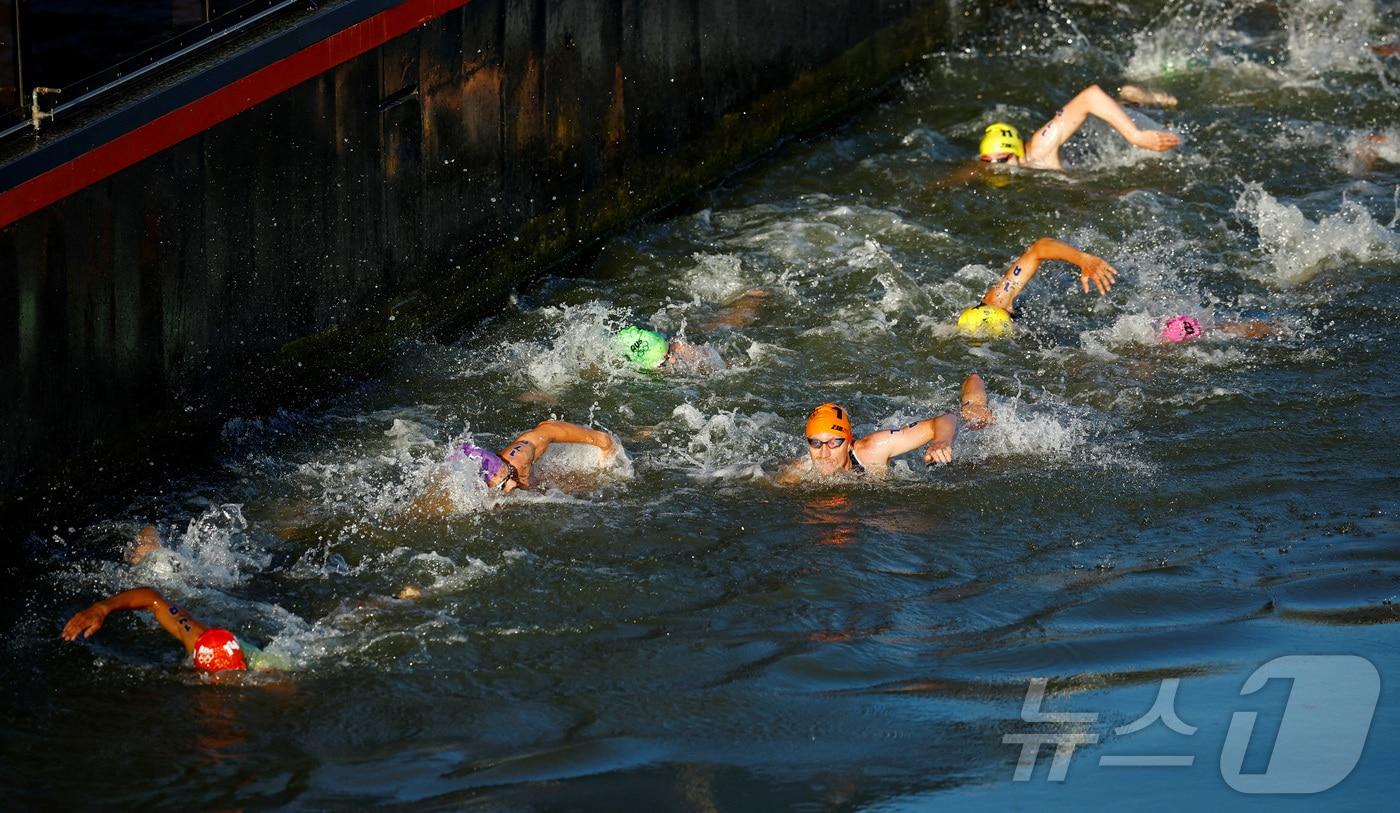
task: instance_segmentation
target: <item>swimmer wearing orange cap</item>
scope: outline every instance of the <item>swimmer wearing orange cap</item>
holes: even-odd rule
[[[196,670],[203,672],[243,671],[258,668],[261,650],[243,642],[228,630],[208,627],[192,617],[183,609],[169,602],[157,591],[148,586],[124,591],[98,602],[75,614],[64,627],[61,637],[70,641],[91,636],[101,629],[108,615],[114,611],[135,610],[149,610],[163,629],[183,644]]]
[[[963,311],[958,320],[959,331],[970,338],[1000,337],[1009,333],[1015,313],[1014,303],[1044,261],[1051,260],[1068,262],[1080,268],[1080,285],[1085,294],[1089,294],[1091,285],[1101,296],[1107,294],[1115,283],[1118,272],[1102,258],[1082,251],[1069,244],[1047,237],[1042,237],[1031,244],[986,293],[979,304]]]
[[[957,419],[952,413],[916,422],[898,428],[878,431],[855,439],[850,412],[835,403],[825,403],[814,409],[806,423],[805,434],[809,455],[786,465],[779,471],[777,481],[787,484],[798,482],[813,475],[824,478],[843,472],[859,474],[886,472],[890,459],[926,445],[924,460],[929,465],[952,462],[952,445],[957,433]],[[994,418],[988,406],[984,382],[978,375],[972,374],[962,384],[962,416],[970,428],[979,429],[993,422]]]

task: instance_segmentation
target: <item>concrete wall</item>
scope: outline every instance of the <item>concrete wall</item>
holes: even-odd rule
[[[291,402],[369,370],[399,336],[446,330],[499,303],[511,285],[657,207],[718,178],[735,164],[854,101],[944,38],[955,0],[476,0],[436,20],[61,201],[0,231],[0,485],[34,471],[65,477],[157,438],[198,433],[231,412]]]

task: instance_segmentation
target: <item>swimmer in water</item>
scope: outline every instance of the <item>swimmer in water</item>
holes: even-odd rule
[[[1103,296],[1110,290],[1116,281],[1117,271],[1103,259],[1078,249],[1064,242],[1043,236],[1031,244],[994,285],[985,294],[980,304],[964,310],[958,318],[958,331],[968,337],[1002,337],[1011,332],[1015,315],[1014,302],[1045,260],[1054,260],[1072,263],[1080,269],[1080,283],[1085,294],[1089,294],[1091,285]]]
[[[927,465],[952,463],[952,445],[957,433],[958,419],[950,413],[892,429],[882,430],[856,439],[853,434],[850,412],[832,402],[818,406],[811,414],[806,425],[807,457],[785,464],[777,475],[777,481],[784,484],[795,483],[813,475],[824,479],[845,471],[854,474],[883,474],[887,471],[890,459],[926,445],[923,459]],[[980,429],[995,422],[987,402],[985,386],[979,375],[972,374],[963,383],[961,389],[961,414],[969,429]]]
[[[1053,118],[1034,133],[1028,143],[1023,142],[1018,130],[1009,124],[998,122],[986,127],[979,148],[979,163],[973,163],[931,184],[931,188],[944,188],[968,183],[980,176],[990,164],[1005,164],[1035,169],[1063,170],[1059,150],[1082,126],[1090,114],[1112,126],[1130,144],[1159,153],[1180,146],[1181,137],[1166,131],[1140,129],[1120,105],[1097,85],[1091,85],[1072,98]],[[1126,85],[1121,92],[1123,100],[1140,105],[1174,106],[1177,100],[1168,94]]]
[[[1163,321],[1158,337],[1160,342],[1166,344],[1179,344],[1193,341],[1205,337],[1206,329],[1195,317],[1185,314],[1179,314],[1169,317]],[[1260,339],[1278,335],[1279,331],[1277,326],[1269,322],[1254,320],[1245,322],[1231,323],[1220,323],[1212,326],[1211,330],[1238,338]]]
[[[1072,98],[1053,118],[1034,133],[1028,144],[1023,144],[1015,128],[1002,123],[995,123],[986,128],[979,150],[980,161],[992,163],[1007,163],[1038,169],[1063,170],[1059,153],[1061,146],[1080,129],[1089,115],[1094,115],[1111,126],[1130,143],[1144,149],[1161,152],[1173,149],[1181,143],[1179,136],[1165,131],[1140,129],[1117,102],[1097,85],[1091,85]]]
[[[194,668],[201,672],[243,671],[269,668],[260,649],[242,640],[227,629],[209,627],[195,619],[182,608],[168,601],[154,588],[139,587],[118,593],[95,603],[74,615],[62,630],[62,638],[69,641],[90,637],[100,630],[109,614],[116,611],[149,610],[163,629],[182,644],[191,657]]]
[[[473,460],[479,465],[481,477],[488,489],[509,493],[519,489],[528,489],[537,485],[532,473],[533,467],[554,442],[590,445],[599,449],[599,464],[605,463],[619,448],[609,433],[558,420],[546,420],[520,435],[498,454],[471,444],[464,444],[447,457],[449,463]],[[409,514],[428,516],[443,516],[453,512],[455,506],[440,475],[430,485],[426,493],[417,498],[409,508]]]
[[[636,326],[622,328],[614,337],[615,349],[620,356],[641,369],[656,369],[672,372],[703,372],[726,369],[726,365],[719,353],[711,347],[684,342],[664,335],[656,331]],[[708,329],[745,327],[755,321],[768,297],[767,291],[752,288],[727,304],[703,326]]]
[[[714,349],[707,346],[691,344],[675,339],[669,339],[659,332],[630,325],[614,335],[614,344],[619,356],[641,369],[674,372],[685,372],[726,369],[724,361]]]
[[[199,672],[214,673],[228,671],[273,671],[286,666],[228,630],[205,625],[151,587],[139,587],[123,591],[93,604],[72,616],[63,629],[61,637],[68,641],[91,637],[100,630],[112,611],[149,610],[162,628],[184,646],[194,668]],[[157,551],[166,549],[154,524],[141,528],[126,556],[133,567]],[[398,592],[397,599],[412,600],[422,597],[421,590],[407,585]]]

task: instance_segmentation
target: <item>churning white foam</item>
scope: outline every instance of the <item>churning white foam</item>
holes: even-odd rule
[[[1281,6],[1287,37],[1288,59],[1284,67],[1290,74],[1311,77],[1330,72],[1369,72],[1377,69],[1377,59],[1369,48],[1374,40],[1372,33],[1380,28],[1374,0],[1293,0]],[[1384,71],[1376,71],[1384,83]]]
[[[249,522],[244,518],[240,504],[224,504],[210,507],[198,516],[190,519],[184,533],[163,540],[164,546],[148,554],[133,570],[140,578],[157,587],[186,593],[203,586],[227,587],[244,583],[251,575],[266,569],[272,558],[248,533]]]
[[[1250,182],[1237,200],[1235,211],[1254,225],[1258,232],[1260,250],[1272,268],[1272,273],[1264,275],[1263,281],[1277,287],[1288,287],[1305,283],[1324,270],[1337,267],[1345,260],[1364,262],[1395,258],[1400,251],[1400,241],[1395,232],[1377,222],[1365,207],[1353,201],[1344,200],[1336,214],[1325,215],[1316,221],[1309,220],[1298,207],[1280,202],[1263,190],[1260,184]]]
[[[667,466],[684,470],[691,476],[702,479],[757,479],[765,476],[764,463],[786,462],[777,449],[794,447],[791,437],[785,437],[779,428],[781,420],[773,413],[760,413],[750,416],[735,411],[721,411],[708,416],[691,403],[682,403],[672,411],[673,424],[665,428],[663,440],[668,446],[658,462]]]
[[[627,311],[609,307],[599,301],[578,305],[547,306],[536,312],[551,332],[540,340],[508,343],[502,347],[497,367],[516,371],[528,385],[550,394],[556,394],[578,381],[584,372],[600,371],[607,377],[629,377],[641,374],[625,363],[614,348],[614,336],[620,328],[636,322]]]

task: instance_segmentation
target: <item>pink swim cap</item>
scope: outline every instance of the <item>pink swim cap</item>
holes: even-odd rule
[[[1171,317],[1164,324],[1160,333],[1160,338],[1163,342],[1172,343],[1179,343],[1196,339],[1202,335],[1203,330],[1198,320],[1191,316],[1183,314]]]

